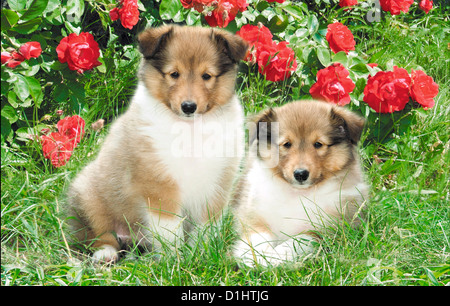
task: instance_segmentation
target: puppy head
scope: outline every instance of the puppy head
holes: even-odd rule
[[[289,103],[279,108],[266,110],[256,118],[257,128],[254,138],[258,140],[258,158],[266,162],[275,160],[273,155],[277,153],[278,164],[269,166],[274,174],[298,188],[309,188],[335,175],[355,162],[354,149],[359,141],[364,125],[364,120],[355,114],[343,108],[324,102],[301,101]],[[279,125],[277,132],[266,132],[268,126],[274,125],[277,121]]]
[[[203,114],[216,107],[224,106],[234,94],[235,78],[239,61],[244,58],[248,45],[238,36],[223,30],[198,27],[185,27],[169,25],[156,28],[150,28],[142,32],[138,38],[140,50],[144,57],[139,74],[147,88],[155,98],[163,103],[176,114],[183,117],[192,117],[196,114]]]

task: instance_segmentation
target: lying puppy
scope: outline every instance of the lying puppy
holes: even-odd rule
[[[184,235],[183,229],[189,230],[189,224],[203,224],[219,216],[230,197],[230,192],[244,152],[243,110],[234,92],[238,63],[245,55],[248,46],[241,38],[224,30],[196,27],[172,26],[147,29],[139,35],[138,40],[143,59],[138,73],[139,81],[129,109],[113,124],[97,158],[79,173],[71,185],[68,194],[68,203],[73,217],[72,226],[78,240],[97,249],[93,255],[94,261],[107,262],[118,261],[118,250],[132,243],[155,247],[161,246],[161,238],[173,245]]]
[[[296,256],[313,251],[313,231],[332,224],[334,219],[342,217],[354,222],[367,197],[368,188],[364,182],[356,146],[363,130],[364,120],[348,110],[325,102],[299,101],[286,104],[278,108],[268,109],[256,116],[252,142],[248,169],[241,179],[235,200],[237,224],[241,237],[234,250],[234,256],[248,265],[277,265],[284,262],[294,260]]]

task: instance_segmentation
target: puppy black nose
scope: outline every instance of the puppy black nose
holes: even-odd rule
[[[294,171],[294,175],[295,179],[299,182],[302,182],[307,180],[309,176],[309,171],[305,169],[297,169]]]
[[[184,113],[188,115],[192,114],[196,111],[197,107],[196,103],[195,103],[191,101],[185,101],[181,103],[181,108]]]

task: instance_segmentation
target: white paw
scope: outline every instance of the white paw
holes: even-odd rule
[[[241,241],[237,244],[234,252],[234,256],[247,266],[252,267],[260,266],[265,267],[273,266],[274,267],[283,264],[293,262],[299,257],[307,255],[314,251],[313,238],[307,235],[299,235],[294,239],[289,239],[273,247],[270,242],[266,241],[256,243],[251,246],[248,243]],[[252,237],[254,241],[256,240],[255,237]]]
[[[109,264],[117,262],[119,258],[118,250],[112,246],[110,245],[104,245],[92,255],[92,260],[96,263],[105,263]]]
[[[245,241],[240,241],[236,246],[234,253],[235,258],[242,263],[247,266],[253,268],[259,266],[266,267],[276,265],[278,264],[279,257],[269,242],[260,243],[255,246],[249,246]]]

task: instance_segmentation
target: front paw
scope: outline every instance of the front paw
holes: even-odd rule
[[[234,252],[234,256],[238,261],[240,263],[246,266],[251,268],[276,266],[284,262],[283,257],[267,242],[263,247],[260,243],[257,247],[250,246],[242,241],[236,248]],[[282,249],[283,253],[286,251]]]
[[[116,263],[119,259],[119,255],[118,250],[114,247],[110,245],[104,245],[99,249],[92,255],[92,259],[94,263],[99,264],[111,264]]]

